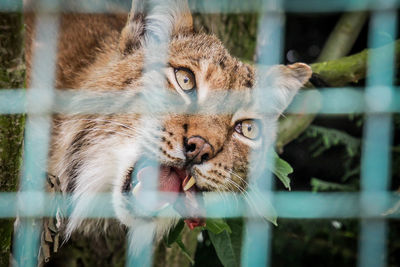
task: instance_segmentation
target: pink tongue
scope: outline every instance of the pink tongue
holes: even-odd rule
[[[182,188],[186,185],[190,177],[186,171],[161,165],[159,169],[159,191],[175,193],[177,194],[171,194],[169,198],[158,199],[156,206],[158,209],[162,207],[166,204],[175,202],[180,192],[183,192]],[[185,221],[190,229],[193,229],[198,226],[204,226],[205,222],[203,218],[197,218],[193,215],[205,214],[204,210],[200,206],[195,197],[196,187],[194,186],[184,192],[185,194],[184,203],[176,203],[175,207],[179,213],[183,208],[189,215],[194,214],[187,219]],[[139,196],[142,189],[146,187],[146,181],[148,186],[150,180],[157,176],[157,170],[152,166],[147,166],[140,170],[137,175],[138,180],[141,182],[140,188],[136,192],[136,196],[140,202],[141,201]]]
[[[168,203],[173,203],[177,199],[181,184],[179,178],[175,172],[171,172],[171,168],[162,166],[160,166],[158,176],[159,174],[158,189],[163,192],[171,192],[177,194],[170,194],[168,198],[166,197],[159,199],[156,208],[160,208],[164,205]],[[139,191],[135,194],[139,195],[141,190],[144,188],[150,189],[151,180],[157,178],[157,169],[152,166],[147,166],[140,170],[137,175],[138,181],[141,183]]]

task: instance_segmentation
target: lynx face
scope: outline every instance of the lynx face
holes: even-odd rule
[[[144,1],[135,2],[125,27],[119,36],[114,32],[102,40],[102,46],[94,61],[74,77],[73,81],[64,82],[59,78],[58,87],[69,86],[99,92],[117,92],[121,95],[126,95],[126,101],[118,104],[128,108],[135,105],[133,99],[140,98],[149,99],[157,97],[157,89],[169,97],[152,103],[147,108],[176,106],[179,112],[142,113],[114,113],[107,115],[60,115],[55,118],[49,172],[59,177],[64,192],[71,192],[76,206],[68,222],[67,233],[86,226],[82,220],[89,207],[87,203],[96,201],[96,192],[112,192],[115,211],[120,222],[131,228],[136,235],[140,235],[139,219],[132,215],[130,201],[132,195],[140,202],[143,189],[150,180],[158,177],[157,186],[160,191],[170,192],[172,197],[161,201],[158,206],[168,203],[186,210],[186,214],[199,213],[201,209],[190,196],[196,191],[232,191],[241,192],[246,189],[249,160],[255,166],[262,166],[265,162],[266,153],[274,139],[276,119],[290,102],[297,91],[310,77],[311,71],[307,65],[300,63],[288,66],[274,66],[263,72],[256,73],[252,66],[243,63],[230,55],[216,37],[194,32],[192,26],[192,19],[185,1],[176,0],[150,8]],[[155,56],[148,49],[149,39],[164,35],[169,37],[166,59]],[[253,94],[256,81],[266,81],[270,105],[268,113]],[[194,217],[186,221],[191,228],[202,225],[203,221]],[[184,193],[188,200],[180,205],[175,203],[178,193]],[[158,224],[155,231],[161,233],[169,228],[170,224]],[[145,69],[149,66],[161,66],[157,71]],[[66,76],[62,63],[59,77]],[[154,233],[146,233],[151,239]]]

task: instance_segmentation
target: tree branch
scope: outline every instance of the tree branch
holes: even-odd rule
[[[324,62],[319,63],[315,63],[311,65],[313,72],[318,74],[331,86],[342,86],[346,85],[350,83],[357,83],[358,81],[366,78],[367,70],[368,58],[372,51],[382,56],[387,53],[388,46],[394,46],[395,59],[396,65],[399,63],[400,55],[400,40],[398,40],[393,43],[378,48],[372,49],[366,49],[359,53],[346,57],[335,60]]]
[[[323,80],[331,86],[343,86],[352,83],[356,83],[360,80],[365,79],[367,74],[367,70],[368,58],[372,51],[378,54],[386,54],[388,46],[394,46],[396,66],[398,65],[400,58],[400,40],[395,41],[395,42],[379,48],[371,49],[366,49],[359,53],[338,59],[324,62],[311,64],[313,72],[319,74]],[[284,146],[299,136],[312,122],[317,114],[299,113],[301,114],[293,114],[289,115],[280,121],[277,141],[276,146],[278,151],[282,151]]]
[[[282,152],[284,146],[293,140],[297,138],[300,134],[306,130],[315,118],[317,113],[320,108],[321,103],[320,98],[320,94],[317,90],[313,90],[308,92],[310,97],[303,99],[303,103],[301,103],[305,110],[309,110],[308,106],[312,105],[316,107],[314,113],[306,113],[292,114],[284,116],[279,122],[279,126],[276,144],[276,148],[278,152]]]
[[[321,61],[334,60],[347,55],[353,46],[355,41],[358,36],[361,29],[364,24],[367,17],[367,12],[353,12],[351,13],[347,13],[342,16],[331,33],[317,61]],[[298,137],[301,133],[305,131],[315,118],[317,114],[304,113],[302,114],[294,114],[288,115],[285,119],[281,119],[280,121],[276,146],[278,152],[281,152],[284,146]],[[314,64],[313,71],[314,73],[318,73],[314,68],[319,65]]]
[[[334,60],[347,55],[350,51],[359,35],[360,32],[369,14],[365,11],[361,11],[348,13],[343,14],[333,30],[325,44],[323,49],[316,62],[321,62],[325,61]]]

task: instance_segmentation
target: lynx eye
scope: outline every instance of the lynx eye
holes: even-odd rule
[[[251,119],[247,119],[237,123],[235,126],[235,131],[247,138],[254,140],[259,138],[261,132],[259,123],[255,120]]]
[[[175,77],[178,84],[181,88],[182,90],[187,91],[194,89],[196,84],[195,81],[195,77],[192,71],[189,70],[184,68],[178,68],[180,69],[175,69]]]

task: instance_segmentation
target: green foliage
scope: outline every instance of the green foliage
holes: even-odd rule
[[[363,126],[364,122],[364,116],[357,114],[353,114],[351,113],[347,115],[348,119],[353,122],[354,122],[355,126],[359,127]]]
[[[25,80],[25,66],[22,54],[23,52],[22,46],[23,40],[23,29],[22,16],[19,14],[9,14],[0,16],[0,23],[1,27],[0,36],[0,88],[19,88],[23,87]]]
[[[25,74],[25,70],[22,53],[23,27],[22,14],[1,14],[0,20],[0,88],[21,88],[24,86]],[[12,114],[14,115],[0,114],[0,192],[5,192],[16,191],[20,168],[22,160],[22,151],[25,116],[21,114]],[[0,222],[0,266],[8,266],[9,264],[14,219],[2,219]]]
[[[311,181],[312,190],[313,192],[324,191],[352,191],[356,190],[356,187],[352,185],[343,185],[338,183],[328,182],[316,178],[312,178]]]
[[[185,225],[183,220],[181,218],[177,224],[168,234],[169,235],[164,236],[164,243],[165,243],[167,247],[171,247],[172,244],[178,240],[181,233]]]
[[[227,231],[223,231],[222,233],[216,234],[209,232],[209,236],[212,243],[214,247],[219,259],[223,265],[227,267],[229,266],[236,267],[234,266],[239,266],[238,262],[236,260],[235,252],[230,235]]]
[[[229,224],[224,219],[220,218],[207,218],[206,223],[204,230],[207,230],[211,240],[221,261],[221,262],[231,264],[230,260],[227,259],[234,254],[233,248],[237,249],[240,248],[240,241],[237,237],[238,233],[233,233]],[[193,266],[194,261],[191,257],[189,252],[182,241],[182,232],[184,228],[185,224],[182,218],[173,229],[164,238],[164,242],[167,247],[171,247],[175,243],[177,244],[183,254],[191,263]],[[239,266],[237,265],[224,265],[227,266]],[[237,224],[233,226],[237,228]],[[231,242],[233,240],[235,244]]]
[[[293,172],[293,168],[291,167],[289,163],[280,158],[275,152],[274,154],[274,158],[275,166],[272,171],[275,174],[288,190],[291,190],[290,183],[290,178],[287,176]]]
[[[360,149],[361,139],[353,137],[346,133],[342,131],[336,129],[323,127],[319,126],[311,125],[305,133],[305,137],[311,137],[316,138],[316,142],[314,144],[310,149],[315,151],[313,153],[314,158],[320,155],[327,150],[334,146],[342,145],[346,147],[347,154],[350,158],[360,154]]]
[[[240,254],[242,242],[243,221],[241,218],[226,220],[222,218],[206,218],[206,225],[204,228],[208,233],[211,242],[219,259],[224,266],[240,266]],[[256,188],[252,187],[249,188],[245,198],[250,206],[266,221],[272,222],[275,225],[277,225],[276,218],[276,213],[269,200]],[[193,260],[191,257],[182,241],[181,235],[184,228],[184,224],[183,220],[180,220],[173,230],[171,230],[168,235],[164,237],[164,242],[167,247],[171,247],[175,242],[180,248],[183,253],[191,262],[193,265]],[[293,168],[275,153],[273,154],[275,165],[272,171],[284,185],[284,186],[290,190],[290,179],[288,175],[293,172]]]
[[[181,250],[184,256],[189,260],[192,265],[194,265],[194,261],[190,255],[189,251],[187,249],[182,241],[181,235],[176,241],[177,244]]]
[[[220,218],[208,218],[206,221],[206,229],[210,232],[217,235],[225,231],[229,234],[233,233],[232,232],[229,226],[224,219]]]
[[[192,265],[195,263],[186,247],[182,241],[182,232],[184,228],[185,224],[182,218],[177,224],[168,234],[169,235],[164,236],[164,244],[168,247],[170,248],[174,243],[176,243],[180,249],[182,253],[189,261]]]
[[[211,242],[219,259],[224,266],[240,266],[240,253],[242,242],[243,220],[240,218],[226,220],[222,218],[206,218],[206,225],[204,228],[208,233]],[[277,226],[276,217],[276,213],[268,198],[267,198],[256,188],[252,187],[249,188],[245,198],[250,206],[266,221],[270,222]],[[271,170],[285,186],[286,188],[290,189],[290,179],[288,175],[293,172],[293,168],[289,164],[274,153],[273,158],[274,156],[275,167]],[[193,261],[190,256],[182,241],[181,234],[184,228],[184,223],[181,219],[172,231],[164,238],[165,244],[169,247],[175,243],[179,246],[186,257],[190,258],[191,263]]]
[[[273,250],[271,254],[273,263],[278,263],[277,266],[323,266],[327,267],[340,266],[355,266],[357,257],[358,228],[359,224],[357,220],[331,220],[281,219],[279,227],[273,228],[272,243]]]
[[[232,229],[231,233],[225,230],[217,234],[210,231],[208,233],[211,241],[215,249],[219,259],[225,267],[231,267],[240,266],[240,260],[242,239],[243,223],[242,219],[231,219],[233,220],[228,220],[228,224],[231,230]]]
[[[312,125],[306,131],[300,140],[304,140],[306,138],[313,138],[314,142],[309,148],[312,153],[312,157],[318,157],[332,148],[338,146],[343,146],[345,149],[345,156],[343,162],[343,167],[344,173],[341,179],[342,182],[346,182],[349,183],[345,185],[326,181],[316,178],[311,178],[311,184],[313,192],[322,191],[353,191],[357,190],[360,171],[360,166],[359,159],[361,152],[361,140],[342,131],[335,129]]]

